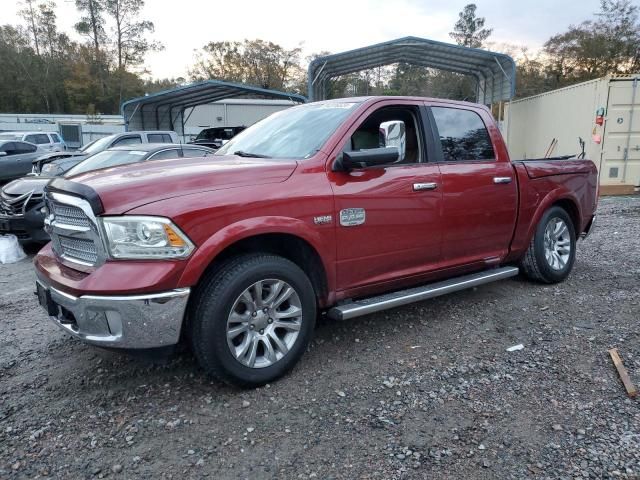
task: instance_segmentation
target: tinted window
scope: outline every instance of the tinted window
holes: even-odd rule
[[[179,158],[179,153],[177,149],[170,149],[172,150],[167,150],[159,152],[153,155],[148,159],[150,160],[170,159],[174,159]]]
[[[185,148],[184,147],[183,152],[184,157],[203,157],[209,154],[213,153],[214,152],[207,151],[200,149],[189,148]]]
[[[48,135],[44,134],[39,134],[37,135],[36,136],[36,144],[47,144],[51,143],[50,139],[49,139]]]
[[[37,147],[34,145],[29,143],[23,142],[14,142],[15,150],[19,153],[31,153],[36,151]]]
[[[113,143],[113,146],[118,146],[129,145],[138,144],[142,143],[140,136],[127,136],[129,137],[124,137],[118,140]]]
[[[61,143],[61,140],[59,136],[55,133],[50,133],[51,137],[54,143]]]
[[[94,155],[88,158],[69,170],[65,176],[71,176],[93,170],[106,168],[129,164],[139,162],[146,158],[148,152],[132,150],[105,150]]]
[[[173,143],[170,135],[166,134],[148,134],[147,136],[149,144],[150,143]]]
[[[11,142],[7,142],[0,145],[0,151],[4,152],[8,155],[12,155],[15,154],[15,143]]]
[[[237,151],[271,157],[301,159],[309,157],[316,153],[358,104],[349,102],[331,101],[297,106],[275,113],[255,124],[236,136],[217,151],[216,155],[232,154]]]
[[[472,160],[491,160],[495,157],[490,137],[482,119],[477,113],[468,110],[440,107],[431,107],[441,142],[444,160],[448,162]]]

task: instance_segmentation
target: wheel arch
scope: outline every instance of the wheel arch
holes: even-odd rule
[[[333,258],[330,250],[320,237],[317,231],[306,227],[300,220],[280,217],[270,217],[259,222],[253,221],[233,224],[217,232],[199,247],[183,272],[179,284],[186,286],[194,286],[212,269],[229,258],[243,253],[254,252],[270,253],[286,258],[296,264],[306,273],[314,287],[318,305],[323,308],[330,303],[333,296],[333,281],[330,258]]]

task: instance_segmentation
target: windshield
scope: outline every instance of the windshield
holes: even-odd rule
[[[82,148],[78,150],[88,155],[92,155],[105,150],[109,147],[111,143],[115,136],[116,135],[110,135],[105,137],[104,137],[94,141],[82,147]]]
[[[237,135],[216,152],[215,155],[227,155],[240,152],[245,156],[270,157],[301,159],[307,158],[315,153],[353,110],[357,104],[353,103],[327,102],[297,106],[278,112],[255,124]]]
[[[106,150],[88,158],[69,170],[65,176],[68,177],[93,170],[101,169],[134,163],[138,162],[144,159],[148,152],[133,150]]]

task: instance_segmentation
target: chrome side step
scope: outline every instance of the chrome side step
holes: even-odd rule
[[[430,284],[359,300],[331,308],[328,312],[329,317],[336,320],[345,320],[372,313],[412,303],[432,298],[465,289],[503,279],[515,276],[519,273],[518,267],[501,267]]]

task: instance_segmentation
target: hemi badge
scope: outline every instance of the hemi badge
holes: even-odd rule
[[[315,225],[319,225],[328,224],[332,222],[332,216],[330,215],[324,215],[322,216],[315,216],[313,220]]]
[[[361,208],[348,208],[340,211],[340,224],[343,226],[356,226],[365,223],[366,218],[365,209]]]

